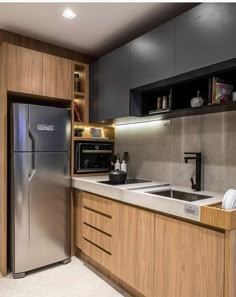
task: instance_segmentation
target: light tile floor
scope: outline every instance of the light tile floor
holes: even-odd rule
[[[75,257],[73,257],[71,263],[65,265],[59,264],[33,272],[27,274],[25,278],[14,280],[10,274],[3,278],[0,274],[0,297],[123,297],[121,296],[130,297],[130,295],[123,291],[91,267]]]

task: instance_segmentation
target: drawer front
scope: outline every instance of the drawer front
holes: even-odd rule
[[[82,235],[83,238],[88,240],[93,243],[97,246],[106,251],[110,253],[111,253],[111,236],[105,234],[85,224],[83,224]]]
[[[83,208],[82,211],[82,222],[87,224],[100,230],[110,235],[111,235],[112,225],[112,221],[110,217],[107,217],[98,213],[97,213],[85,208]]]
[[[83,238],[82,243],[82,249],[84,253],[95,261],[103,266],[107,269],[110,270],[111,266],[111,255],[108,253],[99,248],[92,243],[87,240]]]
[[[110,201],[107,199],[88,193],[83,193],[83,206],[87,207],[88,208],[107,215],[112,216],[112,212],[111,201]]]

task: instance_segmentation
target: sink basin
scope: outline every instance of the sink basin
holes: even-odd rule
[[[201,195],[193,193],[190,193],[178,191],[173,190],[169,189],[171,190],[158,191],[152,192],[146,192],[152,194],[166,197],[176,199],[182,200],[190,202],[194,202],[200,200],[206,199],[208,198],[212,198],[212,196]]]

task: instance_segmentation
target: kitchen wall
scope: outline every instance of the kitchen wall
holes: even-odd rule
[[[126,125],[116,127],[116,151],[122,154],[124,151],[128,151],[130,155],[128,167],[128,175],[143,178],[161,181],[168,181],[172,184],[182,186],[190,187],[190,177],[195,176],[195,161],[190,161],[188,165],[184,163],[184,151],[195,152],[202,152],[203,156],[203,173],[204,189],[216,191],[224,191],[230,188],[236,188],[236,111],[220,113],[174,119],[167,121],[160,121]]]

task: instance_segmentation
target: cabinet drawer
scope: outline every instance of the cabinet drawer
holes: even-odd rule
[[[105,234],[85,224],[83,224],[82,230],[82,234],[83,238],[88,240],[107,252],[111,253],[111,236]]]
[[[83,238],[82,243],[82,248],[83,252],[95,261],[103,266],[107,269],[109,270],[111,266],[111,255],[108,253],[99,248],[92,243],[87,240]]]
[[[111,233],[112,226],[112,222],[111,218],[105,216],[87,209],[83,207],[82,212],[82,222],[87,224],[100,230],[110,235]]]
[[[83,193],[83,206],[101,213],[111,216],[112,214],[112,212],[111,201],[110,201],[99,196],[88,193]]]

